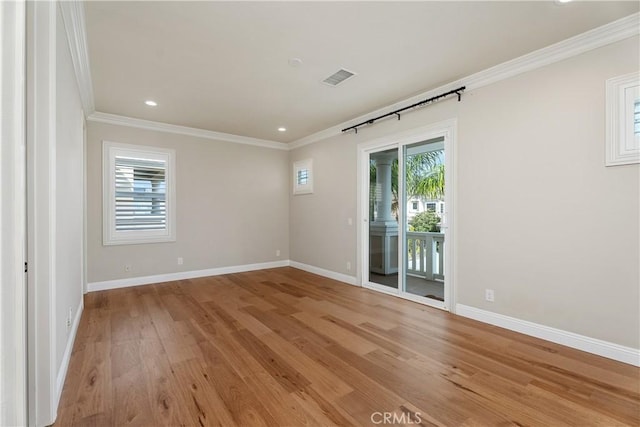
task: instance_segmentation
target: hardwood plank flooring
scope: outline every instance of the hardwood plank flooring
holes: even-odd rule
[[[332,426],[363,425],[488,426],[640,426],[640,369],[634,367],[453,315],[446,312],[341,283],[292,268],[276,269],[172,282],[88,294],[59,407],[57,426]]]

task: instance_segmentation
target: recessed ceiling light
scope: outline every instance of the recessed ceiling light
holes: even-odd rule
[[[285,132],[287,129],[284,127],[279,127],[278,130],[280,132]]]
[[[558,3],[562,4],[571,2],[573,0],[555,0],[556,2],[557,3]]]
[[[146,100],[145,103],[148,106],[154,107],[158,105],[155,101],[150,100]]]

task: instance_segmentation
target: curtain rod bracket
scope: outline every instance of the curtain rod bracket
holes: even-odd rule
[[[391,116],[396,115],[400,121],[401,117],[400,113],[411,109],[426,106],[441,99],[454,94],[458,96],[458,102],[461,101],[462,92],[466,89],[465,85],[449,91],[410,105],[368,120],[346,128],[342,129],[342,132],[346,132],[352,130],[357,134],[358,129],[360,126],[373,124],[377,121]]]

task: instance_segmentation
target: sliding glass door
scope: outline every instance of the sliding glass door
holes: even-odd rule
[[[405,259],[402,290],[410,295],[442,302],[445,300],[444,279],[445,243],[444,224],[446,205],[444,198],[445,190],[445,163],[444,138],[439,138],[402,147],[404,171],[403,199],[405,207],[403,221]]]
[[[399,245],[398,196],[398,148],[392,149],[369,154],[369,206],[368,210],[369,262],[369,282],[397,290],[398,286]]]
[[[447,225],[447,216],[450,210],[449,202],[448,180],[450,176],[448,172],[447,143],[448,132],[442,132],[429,138],[415,138],[395,144],[360,151],[361,172],[360,181],[362,208],[363,263],[365,267],[362,282],[363,286],[441,308],[448,308],[449,290],[447,273],[450,260],[448,243],[450,231]]]

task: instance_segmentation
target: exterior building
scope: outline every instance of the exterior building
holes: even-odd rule
[[[418,214],[425,211],[429,210],[435,212],[438,217],[442,218],[445,211],[445,201],[438,199],[434,200],[418,196],[412,198],[408,201],[406,209],[407,217],[407,221],[409,221]]]

